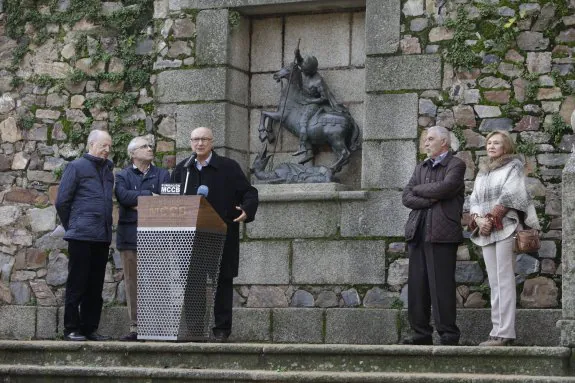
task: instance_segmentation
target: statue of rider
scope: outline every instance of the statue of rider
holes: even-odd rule
[[[312,117],[321,109],[330,112],[348,113],[346,108],[338,103],[320,74],[317,72],[318,66],[318,59],[314,56],[308,55],[302,57],[298,48],[294,52],[297,65],[299,66],[302,73],[302,91],[305,97],[300,101],[302,105],[302,113],[299,120],[299,135],[300,143],[299,150],[292,155],[296,156],[305,153],[304,158],[298,162],[302,164],[313,159],[312,145],[308,140],[308,125]]]

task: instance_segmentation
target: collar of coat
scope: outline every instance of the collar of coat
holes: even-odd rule
[[[86,152],[83,156],[85,159],[94,163],[99,166],[106,166],[111,170],[113,170],[113,162],[109,160],[94,156]]]
[[[439,165],[443,166],[447,166],[447,165],[449,161],[453,155],[449,150],[446,155],[439,163]],[[431,158],[427,158],[423,163],[424,166],[433,166],[434,162],[435,161]]]
[[[211,166],[217,169],[221,164],[221,156],[217,155],[217,154],[213,149],[212,152],[212,156],[210,160],[206,166]]]
[[[512,154],[505,154],[495,159],[491,159],[488,157],[483,159],[480,165],[480,171],[485,172],[493,171],[507,164],[516,159],[521,160],[519,156]]]

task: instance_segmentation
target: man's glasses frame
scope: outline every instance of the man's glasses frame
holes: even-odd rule
[[[194,143],[196,143],[203,142],[203,143],[212,141],[213,139],[214,138],[204,137],[198,137],[196,138],[191,138],[190,141]]]

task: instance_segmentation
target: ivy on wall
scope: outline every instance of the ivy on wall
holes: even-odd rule
[[[125,69],[120,73],[105,72],[90,75],[76,68],[64,79],[58,79],[45,75],[36,75],[26,80],[14,75],[10,84],[14,87],[20,87],[27,82],[56,91],[62,90],[67,82],[74,84],[84,81],[107,82],[117,85],[124,80],[124,90],[131,90],[135,93],[118,92],[106,94],[95,99],[88,99],[84,105],[84,110],[96,107],[107,110],[111,117],[108,124],[108,130],[113,138],[113,161],[120,166],[127,161],[126,147],[134,132],[138,134],[145,134],[145,124],[142,120],[135,124],[125,120],[124,116],[136,110],[137,102],[137,89],[148,86],[152,65],[152,58],[148,55],[136,55],[136,47],[143,30],[151,23],[153,11],[153,0],[122,0],[122,7],[115,11],[103,13],[101,0],[70,0],[69,6],[64,10],[59,10],[59,0],[5,0],[4,5],[6,13],[6,34],[19,43],[13,54],[11,72],[16,73],[21,62],[28,51],[31,43],[40,46],[50,38],[61,40],[65,37],[65,32],[51,33],[47,30],[49,25],[65,25],[72,27],[83,19],[98,26],[93,36],[107,35],[117,38],[117,47],[114,52],[107,52],[98,41],[95,50],[88,47],[89,33],[80,34],[75,40],[76,55],[69,60],[72,65],[80,58],[90,58],[92,66],[102,63],[107,64],[113,56],[121,59]],[[89,116],[86,122],[73,124],[64,118],[60,120],[69,141],[76,144],[85,142],[93,122]],[[29,129],[34,125],[35,119],[31,113],[25,113],[20,116],[19,122],[22,128]]]

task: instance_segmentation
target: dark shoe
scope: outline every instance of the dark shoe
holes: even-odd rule
[[[87,338],[78,332],[71,332],[64,336],[64,339],[67,341],[86,341],[87,339]]]
[[[214,336],[213,341],[216,343],[223,343],[227,342],[229,337],[229,333],[222,331],[214,331]]]
[[[125,335],[120,338],[120,341],[133,342],[138,341],[137,334],[137,332],[130,332],[129,334]]]
[[[84,337],[88,340],[93,341],[107,341],[111,340],[111,337],[104,335],[102,335],[96,332],[92,332]]]
[[[452,346],[457,346],[459,343],[459,338],[452,337],[448,337],[444,336],[445,337],[441,337],[440,340],[441,345]]]
[[[413,338],[408,338],[404,339],[401,343],[404,345],[433,345],[433,341],[431,337],[411,337]]]

